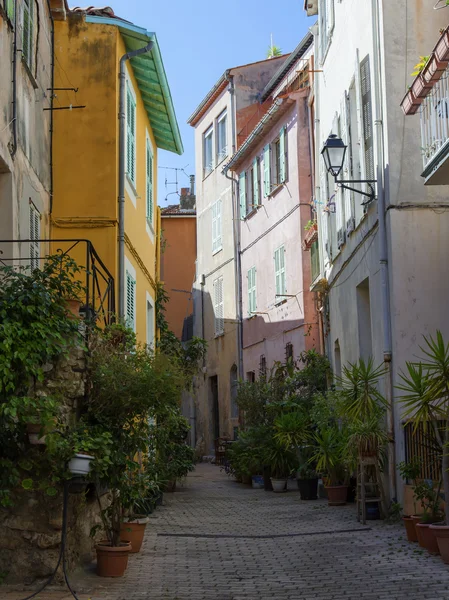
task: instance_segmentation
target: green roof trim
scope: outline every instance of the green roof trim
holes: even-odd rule
[[[184,150],[172,99],[156,35],[121,19],[86,15],[86,22],[115,26],[119,29],[128,52],[141,48],[151,41],[153,45],[151,52],[132,58],[130,61],[149,120],[152,127],[157,147],[181,155]]]

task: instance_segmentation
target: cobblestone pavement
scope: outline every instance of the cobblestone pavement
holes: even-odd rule
[[[90,572],[74,584],[81,600],[272,600],[449,600],[449,567],[414,544],[407,543],[403,526],[371,521],[364,527],[355,520],[355,506],[328,507],[326,501],[302,502],[296,489],[282,495],[253,489],[228,479],[216,466],[201,463],[178,492],[166,495],[165,505],[155,512],[149,523],[143,549],[139,555],[131,555],[127,572],[120,580],[100,579]],[[38,600],[69,600],[70,594],[56,591],[38,596]],[[23,598],[26,594],[3,592],[0,586],[0,599],[11,600]]]

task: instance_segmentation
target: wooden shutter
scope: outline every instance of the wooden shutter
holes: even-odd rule
[[[285,250],[283,245],[275,251],[274,262],[275,260],[275,286],[276,294],[275,303],[282,301],[282,295],[286,293],[286,287],[285,264]]]
[[[33,61],[33,33],[34,29],[33,24],[33,4],[34,0],[23,0],[22,25],[22,55],[26,63],[31,70]]]
[[[286,147],[287,147],[286,140],[286,127],[284,127],[280,130],[279,145],[280,150],[279,171],[279,183],[285,183],[287,176],[287,170]]]
[[[212,209],[212,251],[214,252],[220,250],[222,246],[222,238],[221,215],[221,200],[218,200],[213,204]]]
[[[247,278],[248,280],[248,311],[251,316],[256,310],[256,270],[254,266],[248,270]]]
[[[239,188],[240,210],[240,219],[245,219],[246,213],[246,173],[242,172],[239,177]]]
[[[330,247],[328,229],[328,212],[323,211],[321,219],[322,231],[322,240],[323,250],[324,266],[329,262],[330,252]],[[327,205],[328,200],[327,181],[327,174],[324,167],[323,161],[320,161],[320,190],[321,204],[324,209]]]
[[[259,161],[257,157],[256,157],[253,162],[253,206],[256,207],[260,205],[260,200],[259,177]]]
[[[131,276],[129,272],[126,272],[126,314],[127,326],[135,331],[135,287],[136,283],[132,276]]]
[[[271,151],[269,143],[264,149],[264,197],[268,197],[271,192],[271,170],[270,165]]]
[[[150,143],[147,139],[146,154],[146,214],[147,220],[152,227],[153,224],[153,162],[153,158]]]
[[[136,117],[135,113],[136,111],[136,107],[134,99],[128,83],[127,84],[127,110],[126,114],[127,118],[127,174],[133,184],[135,184],[135,164],[136,160],[135,139]]]
[[[341,135],[343,142],[347,145],[347,149],[343,166],[342,176],[341,178],[345,180],[352,180],[352,155],[351,132],[351,117],[349,95],[346,91],[341,104],[341,117],[340,121],[341,127]],[[343,190],[345,227],[347,237],[355,229],[354,207],[354,199],[353,192],[347,189]]]
[[[373,180],[374,178],[374,159],[373,136],[372,107],[370,70],[369,55],[362,60],[360,67],[360,79],[361,91],[362,109],[363,131],[365,170],[366,178]]]
[[[285,259],[285,248],[286,247],[282,246],[279,251],[280,269],[280,276],[281,294],[285,294],[287,290],[286,285]]]
[[[223,291],[223,277],[221,277],[215,280],[213,286],[214,290],[214,302],[215,324],[215,335],[221,335],[224,331],[224,314]]]
[[[30,243],[30,264],[31,272],[39,267],[40,245],[38,240],[40,239],[40,213],[31,202],[30,204],[29,217],[30,221],[29,225],[30,233],[29,231]]]
[[[335,219],[337,239],[337,245],[339,250],[343,246],[345,242],[346,234],[344,210],[344,191],[342,187],[338,187],[335,193]],[[336,128],[335,132],[342,138],[342,122],[344,119],[341,113],[337,119]]]
[[[14,12],[15,4],[15,0],[6,0],[6,12],[8,17],[12,23],[15,23],[15,10]]]
[[[216,231],[217,239],[216,237],[217,245],[217,249],[220,249],[222,246],[222,202],[220,198],[216,203],[217,208],[216,209]]]

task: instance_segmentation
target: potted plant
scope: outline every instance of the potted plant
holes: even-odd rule
[[[141,511],[143,497],[149,488],[155,490],[154,484],[150,479],[147,469],[134,474],[133,478],[129,480],[129,486],[121,488],[121,499],[123,510],[123,515],[120,530],[120,539],[127,540],[131,543],[131,553],[138,553],[142,545],[147,524],[149,523],[148,515]]]
[[[436,336],[424,337],[424,345],[421,349],[424,357],[418,362],[406,362],[406,372],[401,374],[402,383],[398,388],[404,393],[400,399],[405,409],[405,416],[413,425],[415,430],[421,424],[424,429],[431,427],[440,450],[442,481],[443,490],[446,501],[449,497],[449,455],[447,451],[449,444],[449,345],[445,343],[441,332],[437,331]],[[446,520],[440,524],[429,525],[437,539],[439,549],[444,561],[449,563],[449,526],[446,515]]]
[[[314,434],[315,448],[314,452],[310,460],[311,464],[316,464],[316,470],[327,477],[327,484],[325,487],[328,497],[328,502],[329,506],[345,505],[347,500],[348,484],[347,457],[345,453],[347,444],[346,435],[344,430],[339,429],[338,424],[327,428]]]
[[[422,481],[415,488],[415,498],[420,501],[423,508],[423,512],[420,516],[420,521],[415,523],[419,546],[426,548],[431,554],[439,554],[438,542],[434,534],[434,530],[430,530],[430,525],[440,522],[442,518],[442,513],[440,507],[441,500],[440,496],[441,484],[441,480],[435,490],[432,482]]]
[[[413,490],[414,491],[417,485],[417,480],[421,471],[421,461],[415,460],[408,463],[404,461],[398,464],[399,473],[404,480],[412,482]],[[404,515],[402,517],[406,530],[407,539],[411,542],[418,542],[418,537],[415,524],[413,517],[417,513],[416,504],[416,496],[414,492],[413,500],[414,508],[413,515]]]
[[[300,492],[301,500],[316,500],[318,496],[318,482],[319,480],[318,475],[315,469],[309,466],[308,462],[300,463],[297,473],[297,485]]]
[[[295,453],[278,444],[273,444],[269,451],[268,458],[272,475],[271,480],[273,491],[277,493],[287,491],[287,481],[289,476],[296,470],[298,461]]]

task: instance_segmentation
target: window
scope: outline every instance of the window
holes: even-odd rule
[[[246,380],[251,383],[254,383],[256,378],[255,377],[255,372],[253,371],[248,371],[246,374]]]
[[[227,141],[227,112],[225,111],[217,118],[217,164],[221,163],[228,154]]]
[[[6,14],[10,21],[13,23],[15,22],[15,0],[5,0],[5,6]]]
[[[373,129],[372,116],[371,93],[370,66],[369,55],[362,60],[360,67],[360,77],[361,91],[362,109],[364,152],[365,171],[366,179],[372,180],[375,178],[373,142]]]
[[[218,336],[224,334],[224,314],[223,291],[223,277],[220,277],[213,282],[214,304],[215,335]]]
[[[151,300],[147,294],[147,344],[150,348],[154,348],[155,337],[154,318],[154,308],[153,304]]]
[[[146,144],[146,215],[147,223],[153,228],[153,216],[154,212],[153,195],[153,158],[151,144],[149,139],[147,137]]]
[[[205,178],[214,168],[213,161],[213,126],[210,126],[208,130],[204,133],[203,140],[203,174]]]
[[[285,354],[286,362],[290,360],[293,360],[294,356],[293,355],[293,344],[289,342],[289,343],[286,344],[285,349]]]
[[[265,378],[267,374],[266,358],[265,355],[261,355],[260,357],[259,366],[259,376],[263,378]]]
[[[310,250],[311,266],[311,282],[313,283],[319,275],[320,273],[319,251],[318,240],[312,243]]]
[[[287,291],[286,287],[285,264],[285,249],[283,245],[275,251],[274,259],[275,265],[275,291],[276,289],[275,305],[285,300],[284,295]]]
[[[32,69],[33,63],[34,46],[33,42],[34,36],[34,26],[33,22],[34,16],[34,5],[33,7],[34,0],[23,0],[22,23],[22,55],[23,59],[29,68]]]
[[[280,130],[278,138],[264,148],[264,196],[266,197],[270,195],[276,187],[285,183],[288,177],[287,152],[287,141],[286,126]]]
[[[127,175],[132,184],[135,186],[136,182],[136,102],[129,82],[127,80],[126,103],[126,161]]]
[[[40,237],[40,213],[36,208],[33,203],[30,202],[29,208],[30,210],[29,214],[30,224],[29,232],[30,244],[30,266],[32,272],[39,267],[40,247],[39,241]]]
[[[135,305],[135,293],[136,281],[128,271],[126,271],[126,312],[125,310],[126,318],[126,325],[134,331],[136,330],[136,322],[135,316],[136,312]]]
[[[222,250],[222,202],[219,198],[212,206],[212,253],[214,254]]]
[[[322,64],[324,62],[331,39],[334,26],[334,0],[319,0],[319,33],[320,55],[320,60]]]
[[[248,295],[248,312],[250,316],[256,312],[256,267],[251,267],[248,271],[247,275]]]

